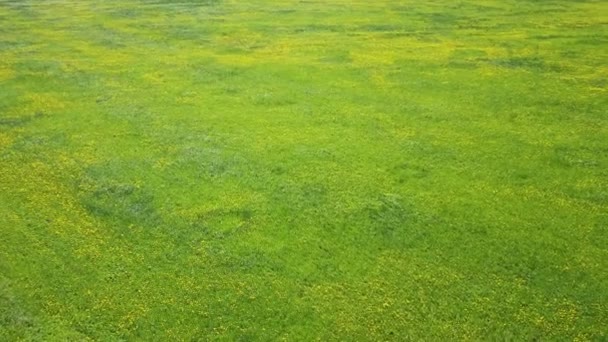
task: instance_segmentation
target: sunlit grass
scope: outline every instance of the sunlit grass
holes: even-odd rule
[[[606,4],[599,1],[228,1],[0,1],[0,340],[205,340],[210,339],[275,340],[532,340],[601,340],[607,338],[608,201],[607,46]]]

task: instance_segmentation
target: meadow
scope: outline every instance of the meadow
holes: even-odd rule
[[[433,0],[275,0],[106,0],[0,0],[0,340],[56,341],[331,340],[349,341],[550,340],[608,340],[608,2],[588,0]]]

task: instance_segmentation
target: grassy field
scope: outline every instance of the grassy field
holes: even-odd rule
[[[316,340],[608,340],[608,4],[602,1],[524,0],[400,1],[327,0],[53,1],[0,0],[0,340]]]

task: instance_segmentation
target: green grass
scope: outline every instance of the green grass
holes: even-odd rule
[[[608,5],[602,1],[408,1],[228,1],[32,1],[0,0],[0,340],[396,340],[604,340],[608,338],[608,20]]]

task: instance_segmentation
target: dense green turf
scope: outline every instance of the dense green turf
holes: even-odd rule
[[[445,1],[294,1],[231,0],[48,1],[0,0],[0,340],[26,339],[45,340],[184,340],[217,338],[251,340],[321,340],[607,339],[608,315],[608,3],[601,1],[525,1],[513,0]]]

